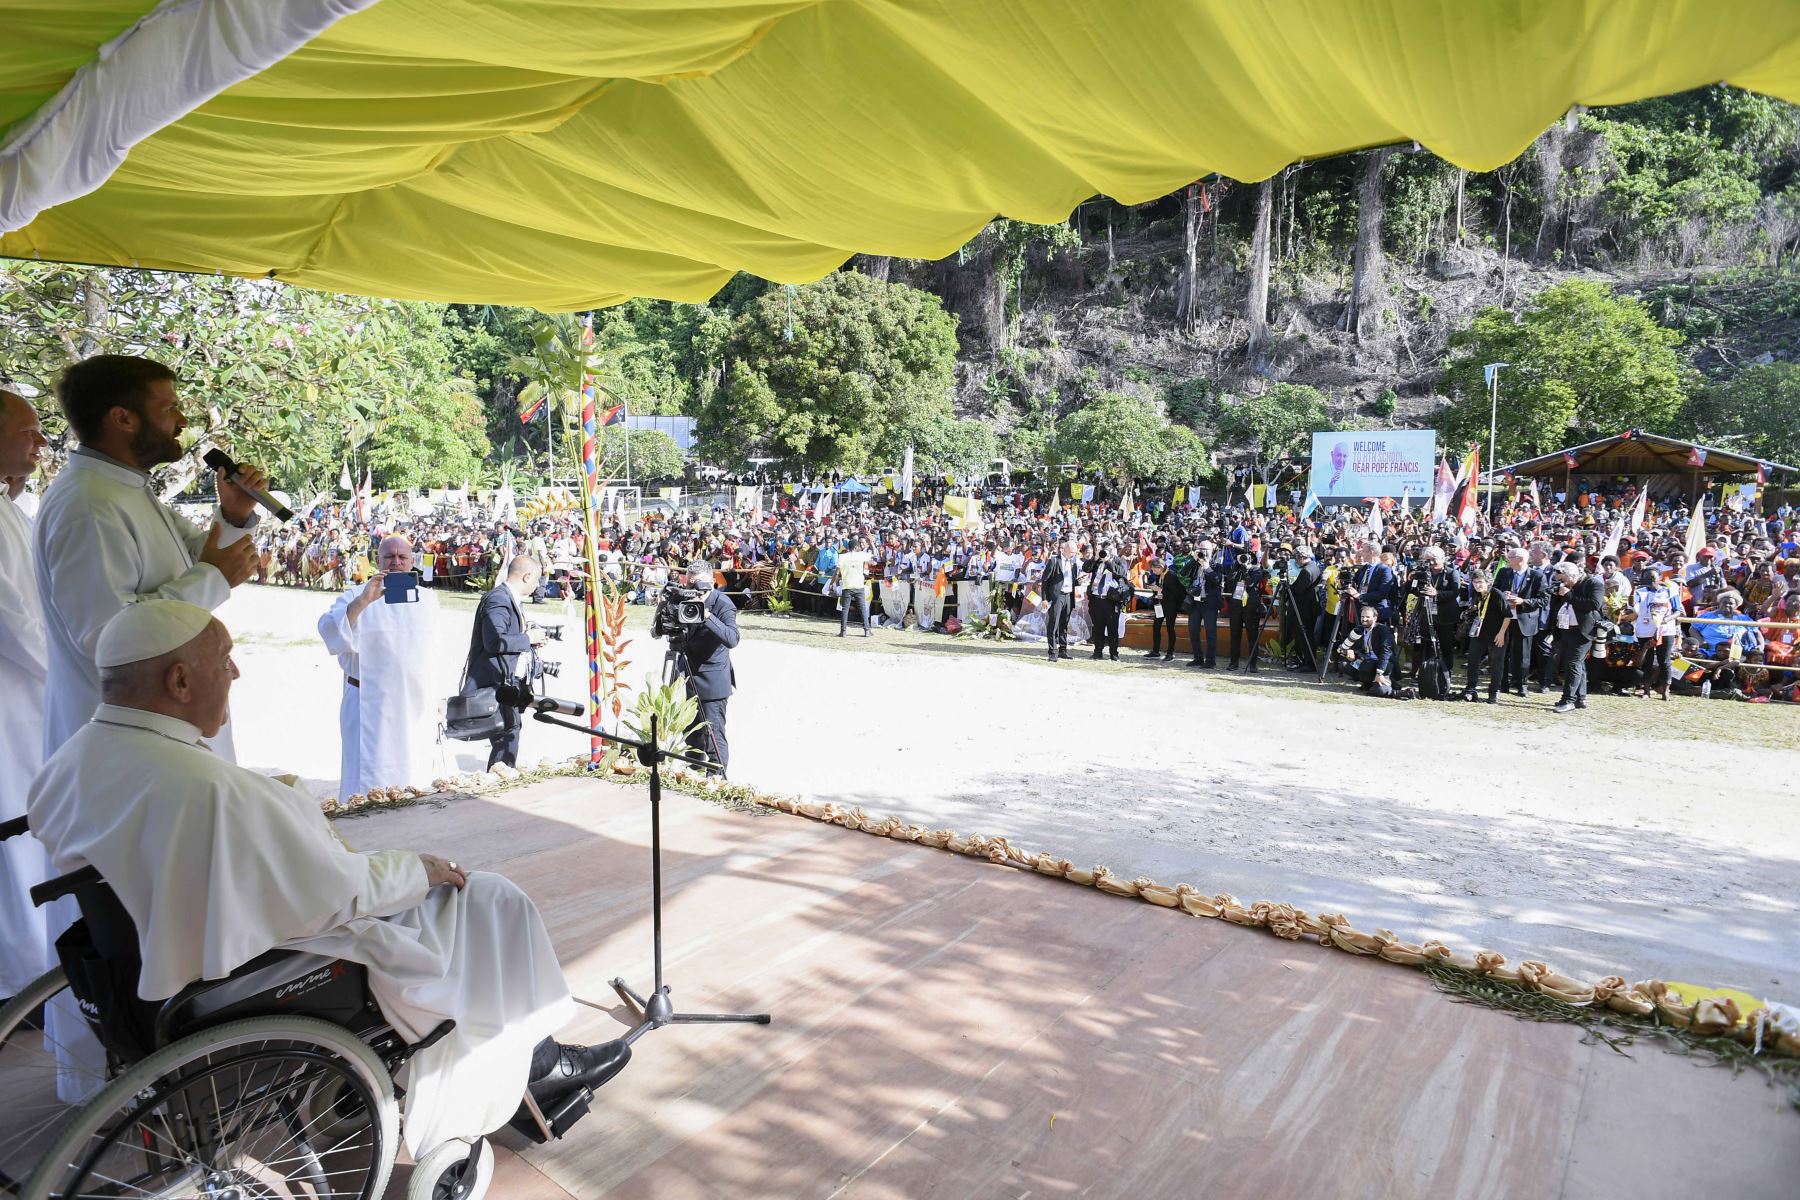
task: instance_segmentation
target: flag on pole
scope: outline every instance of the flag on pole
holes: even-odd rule
[[[1579,464],[1577,455],[1571,451],[1565,451],[1562,456],[1566,467],[1571,471],[1577,468]]]
[[[338,486],[344,491],[348,493],[354,491],[354,483],[350,471],[349,464],[345,462],[341,471]]]
[[[1477,505],[1476,499],[1480,474],[1480,447],[1472,443],[1457,476],[1456,486],[1449,509],[1463,528],[1473,527],[1476,519]]]
[[[520,419],[522,424],[529,425],[536,417],[539,411],[543,409],[548,397],[548,391],[540,390],[534,400],[521,402],[520,411]]]
[[[602,427],[625,423],[626,404],[621,403],[606,411],[600,423]]]
[[[1321,504],[1319,497],[1314,493],[1309,491],[1302,508],[1300,517],[1303,521],[1308,518]]]
[[[1534,478],[1530,481],[1529,488],[1530,501],[1534,509],[1541,508],[1538,480]]]
[[[1763,485],[1767,483],[1767,463],[1758,462],[1755,474],[1755,482],[1759,485]]]
[[[902,474],[902,500],[908,503],[913,501],[914,477],[914,456],[913,447],[909,445],[905,453]]]
[[[1706,529],[1704,515],[1704,494],[1702,493],[1696,500],[1690,511],[1688,528],[1684,548],[1685,562],[1692,563],[1697,561],[1699,552],[1706,542]]]
[[[1410,512],[1410,485],[1405,485],[1403,489],[1400,508],[1400,515],[1405,518]]]
[[[1614,519],[1608,539],[1600,552],[1601,559],[1608,557],[1617,557],[1624,530],[1625,521],[1623,517]]]
[[[1049,511],[1052,515],[1060,512],[1061,504],[1060,496],[1061,488],[1059,487],[1053,490],[1053,496],[1051,505]]]
[[[1687,459],[1687,465],[1695,467],[1704,467],[1707,459],[1708,450],[1698,446],[1692,446]]]
[[[831,511],[833,494],[830,485],[826,484],[823,488],[815,506],[814,517],[815,522],[822,522],[829,517]]]
[[[1371,539],[1378,539],[1382,537],[1384,525],[1379,504],[1372,502],[1366,524],[1367,537]]]
[[[1644,526],[1647,509],[1648,486],[1639,492],[1629,523],[1629,531],[1635,534]]]
[[[366,523],[367,515],[368,501],[372,494],[372,473],[367,467],[361,488],[356,493],[356,515],[359,523]]]
[[[1431,518],[1434,522],[1445,518],[1448,512],[1450,502],[1456,489],[1456,478],[1448,464],[1446,456],[1440,454],[1440,460],[1437,468],[1431,512]]]

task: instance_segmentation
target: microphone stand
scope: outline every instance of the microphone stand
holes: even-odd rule
[[[660,765],[667,758],[703,768],[718,766],[700,755],[658,747],[658,720],[653,714],[648,742],[601,731],[554,715],[554,700],[534,702],[535,721],[567,729],[635,750],[638,760],[650,768],[651,848],[654,986],[648,998],[632,990],[620,976],[613,979],[610,985],[635,1012],[639,1021],[622,1039],[628,1046],[648,1031],[672,1024],[747,1023],[766,1025],[772,1021],[769,1014],[690,1013],[677,1011],[664,978],[662,919],[662,876],[660,822],[661,782]]]

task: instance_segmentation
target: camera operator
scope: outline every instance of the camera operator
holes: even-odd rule
[[[697,560],[688,565],[682,585],[672,585],[666,590],[653,620],[652,637],[668,637],[676,672],[685,678],[687,693],[698,701],[700,722],[689,735],[689,746],[719,764],[716,774],[723,776],[728,765],[728,744],[726,734],[726,706],[736,681],[729,653],[741,641],[734,606],[725,595],[715,589],[711,564]]]

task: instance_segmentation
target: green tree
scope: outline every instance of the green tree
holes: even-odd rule
[[[625,325],[608,326],[603,336],[595,333],[577,313],[540,314],[530,333],[531,349],[510,359],[507,370],[527,381],[518,393],[517,404],[521,414],[541,401],[551,406],[549,419],[559,426],[565,451],[561,463],[550,463],[552,477],[575,472],[578,459],[577,426],[585,399],[584,388],[593,387],[596,405],[604,410],[632,400],[631,384],[622,364],[639,349]]]
[[[1800,462],[1800,364],[1776,362],[1751,366],[1730,379],[1714,384],[1696,396],[1683,412],[1677,426],[1685,436],[1713,445],[1733,449],[1770,461],[1793,465]]]
[[[1259,466],[1271,465],[1276,461],[1310,451],[1310,433],[1331,431],[1336,428],[1325,396],[1315,388],[1302,384],[1280,383],[1260,395],[1246,398],[1224,408],[1217,421],[1222,443],[1252,451]]]
[[[13,380],[44,394],[39,406],[53,435],[61,433],[61,421],[47,395],[56,376],[68,363],[95,353],[147,354],[177,370],[193,434],[215,433],[241,458],[267,468],[291,493],[334,485],[344,462],[357,458],[380,422],[454,378],[442,305],[393,302],[295,289],[270,281],[17,262],[0,265],[0,361]],[[168,486],[179,487],[198,472],[191,458],[168,468]]]
[[[727,365],[722,386],[699,407],[701,450],[714,462],[740,464],[753,457],[775,459],[784,469],[863,471],[872,466],[898,465],[877,459],[905,447],[890,431],[926,428],[935,418],[950,418],[956,349],[955,326],[935,296],[901,284],[879,281],[857,272],[839,272],[793,291],[791,325],[785,291],[766,293],[735,322],[723,352]]]
[[[1211,458],[1206,446],[1194,431],[1184,426],[1171,424],[1164,426],[1159,435],[1162,445],[1163,465],[1150,479],[1154,482],[1165,485],[1190,484],[1211,478],[1214,474]]]
[[[1446,442],[1486,441],[1491,404],[1482,365],[1496,361],[1510,364],[1501,376],[1497,439],[1500,455],[1509,460],[1546,452],[1569,442],[1633,427],[1666,430],[1687,399],[1690,373],[1677,351],[1682,335],[1657,324],[1639,300],[1615,295],[1606,284],[1572,279],[1539,293],[1517,316],[1495,306],[1478,312],[1469,326],[1451,337],[1452,356],[1444,377],[1456,399],[1440,419]]]
[[[634,481],[679,478],[684,474],[685,458],[673,438],[658,429],[634,429],[629,433],[629,476]],[[627,439],[624,425],[608,426],[602,430],[602,474],[610,479],[623,480],[626,476],[626,453]]]
[[[457,487],[466,481],[484,482],[489,448],[484,408],[472,391],[433,387],[382,423],[369,445],[367,460],[377,486],[386,489]]]
[[[1152,404],[1125,393],[1109,392],[1060,421],[1055,432],[1055,449],[1060,460],[1074,460],[1116,482],[1160,479],[1169,471],[1169,445],[1164,438],[1170,426]]]

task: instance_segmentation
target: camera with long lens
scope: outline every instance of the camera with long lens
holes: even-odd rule
[[[703,623],[705,618],[705,594],[703,590],[672,583],[665,586],[653,617],[651,637],[668,637],[672,640],[684,638]]]

